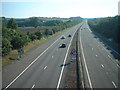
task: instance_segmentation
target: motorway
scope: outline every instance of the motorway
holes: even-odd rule
[[[88,88],[117,88],[118,86],[118,70],[120,67],[118,64],[118,60],[117,60],[111,55],[110,50],[107,50],[103,43],[98,40],[92,32],[89,27],[87,23],[87,20],[85,20],[80,30],[79,35],[81,45],[82,55],[83,56],[82,61],[84,65],[85,71],[87,77],[87,81],[89,84]]]
[[[37,57],[33,61],[33,62],[26,67],[23,71],[6,86],[6,88],[60,88],[61,80],[62,76],[64,73],[64,67],[65,66],[61,67],[62,64],[65,64],[70,46],[74,35],[75,33],[82,24],[82,26],[79,32],[79,36],[81,51],[79,51],[82,55],[82,57],[80,57],[83,63],[84,70],[86,81],[84,81],[88,83],[88,87],[87,85],[86,88],[117,88],[118,86],[118,68],[120,68],[120,67],[118,64],[118,60],[117,60],[111,55],[110,50],[107,50],[103,43],[101,43],[98,39],[94,37],[94,35],[90,29],[88,25],[86,20],[83,21],[83,22],[71,28],[63,33],[62,35],[66,36],[66,39],[61,39],[60,40],[61,36],[58,38]],[[59,47],[62,43],[66,43],[67,47],[65,48],[59,48]],[[67,37],[70,33],[72,36],[73,37]]]
[[[65,39],[61,39],[60,40],[61,36],[53,43],[35,59],[32,63],[23,70],[13,81],[6,86],[6,88],[59,88],[61,81],[62,76],[64,68],[64,67],[65,66],[61,67],[61,64],[65,64],[65,63],[67,56],[71,43],[72,40],[75,33],[80,26],[82,24],[79,24],[71,28],[62,34],[67,38]],[[66,48],[59,48],[59,47],[62,43],[66,43]],[[72,36],[73,37],[67,37],[70,33]]]

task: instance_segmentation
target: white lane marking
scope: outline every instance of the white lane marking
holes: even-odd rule
[[[35,84],[33,85],[31,90],[35,87]]]
[[[104,65],[102,64],[101,65],[104,69]]]
[[[44,68],[44,71],[47,67],[46,65]]]
[[[82,45],[81,38],[81,30],[80,32],[80,36],[81,48],[82,53],[85,66],[88,78],[88,79],[90,86],[91,90],[92,88],[92,84],[90,78],[90,77],[87,66],[84,54]]]
[[[59,40],[62,35],[53,43],[44,51],[33,61],[30,65],[26,68],[13,80],[5,89],[6,89],[12,85],[24,72],[33,64],[37,61],[37,59],[41,57],[51,46]]]
[[[116,84],[112,81],[112,85],[113,84],[115,88],[117,88]]]
[[[98,57],[97,53],[95,56]]]
[[[53,56],[52,57],[53,59]]]
[[[92,49],[93,51],[93,48]]]
[[[64,68],[64,65],[66,61],[69,49],[74,36],[75,32],[74,32],[73,36],[68,47],[65,58],[64,60],[62,69],[60,75],[57,86],[57,90],[58,90],[58,89],[60,85],[61,80]]]

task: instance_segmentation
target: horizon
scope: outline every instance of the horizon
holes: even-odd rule
[[[14,18],[21,18],[38,17],[57,17],[64,18],[77,17],[79,16],[83,18],[91,18],[108,17],[113,17],[118,15],[118,4],[119,0],[114,1],[114,0],[105,0],[107,1],[101,0],[97,0],[99,1],[93,0],[86,0],[82,1],[76,0],[68,0],[64,1],[62,0],[57,2],[54,0],[49,0],[51,1],[45,0],[41,0],[38,2],[30,0],[29,2],[23,2],[23,0],[20,1],[22,2],[15,2],[17,0],[13,0],[14,2],[6,1],[8,0],[3,0],[2,5],[2,13],[1,17]],[[109,1],[109,3],[107,2]]]
[[[9,18],[20,19],[25,19],[35,17],[36,17],[38,16],[34,16],[30,17],[14,17],[16,18],[12,17],[6,17],[4,18],[8,18],[11,19]],[[73,16],[69,17],[44,17],[43,18],[71,18]],[[102,17],[95,17],[96,18],[101,18],[114,17],[119,15],[114,15],[116,16],[112,16]],[[85,18],[81,17],[79,18],[86,19],[93,19],[94,17],[92,18]],[[5,17],[3,16],[1,17],[0,18]],[[40,18],[42,18],[42,17],[37,17]],[[74,16],[77,17],[79,16]]]

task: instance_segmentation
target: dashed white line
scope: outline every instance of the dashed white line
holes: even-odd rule
[[[92,49],[93,51],[93,48]]]
[[[52,57],[53,59],[53,56]]]
[[[97,57],[98,57],[98,55],[94,55]]]
[[[46,65],[44,68],[44,71],[47,67]]]
[[[104,65],[102,64],[101,65],[104,69]]]
[[[117,88],[116,84],[112,81],[112,85],[113,84],[115,88]]]
[[[35,84],[34,84],[31,89],[32,90],[35,86]]]

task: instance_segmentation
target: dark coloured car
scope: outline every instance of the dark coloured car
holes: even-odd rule
[[[69,37],[71,37],[70,33],[68,36]]]
[[[63,42],[60,46],[60,48],[65,48],[66,46],[65,42],[64,44]]]
[[[65,39],[65,36],[62,36],[61,39]]]

